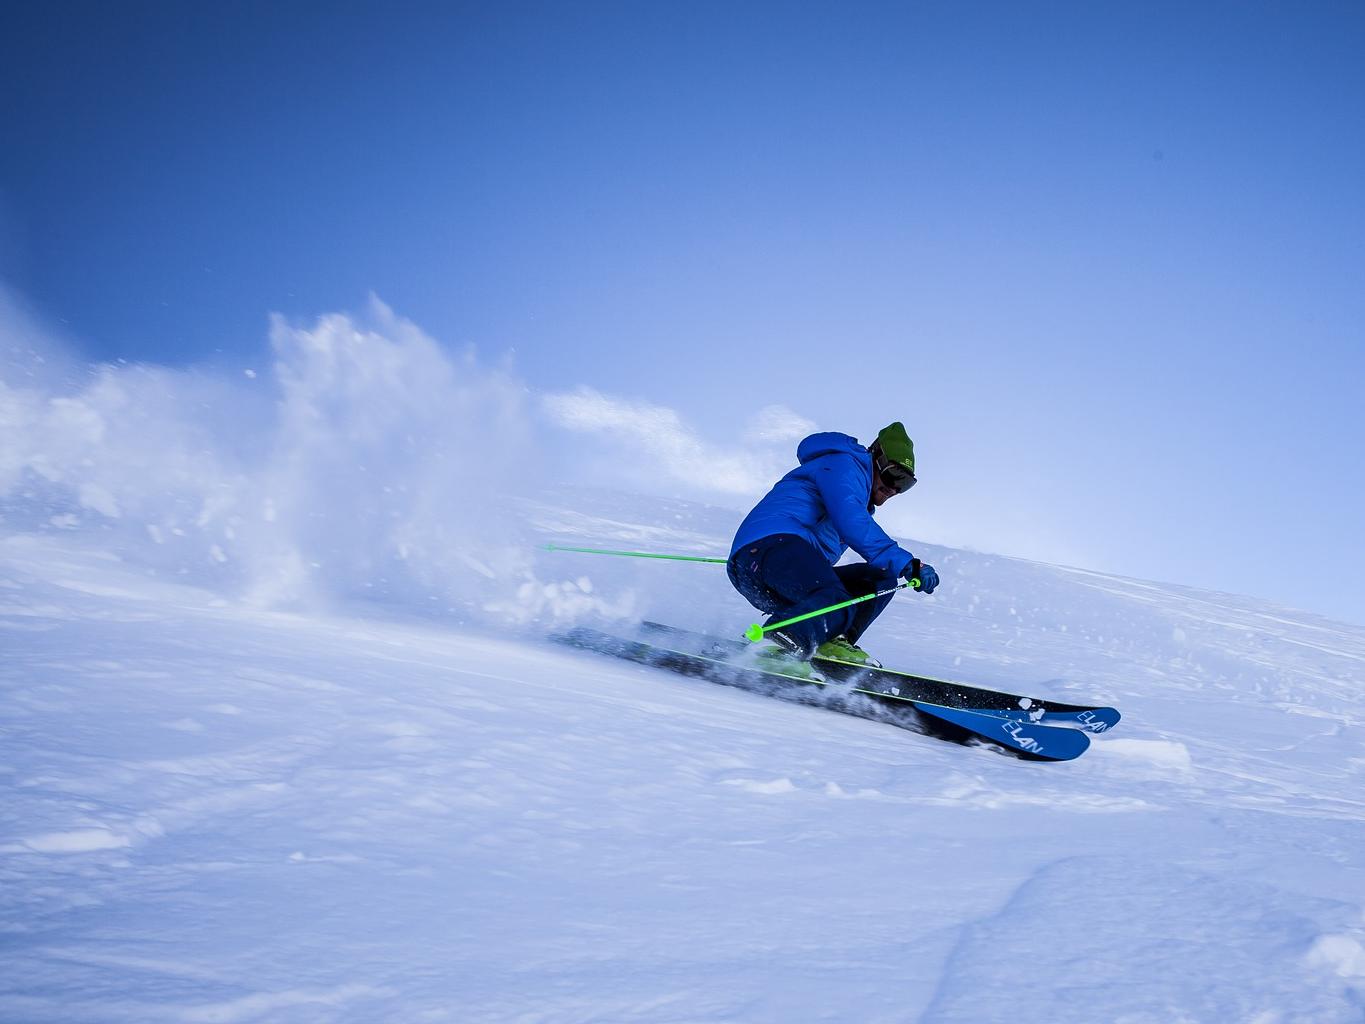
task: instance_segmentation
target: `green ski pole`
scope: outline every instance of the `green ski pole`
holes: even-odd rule
[[[823,608],[819,609],[764,627],[756,623],[749,626],[744,634],[747,639],[753,642],[761,641],[766,633],[865,601],[886,596],[906,587],[918,589],[921,581],[917,578],[913,578],[885,590],[855,598]]]
[[[603,549],[546,544],[544,549],[552,551],[563,551],[629,557],[684,561],[706,563],[725,564],[728,559],[707,557]]]

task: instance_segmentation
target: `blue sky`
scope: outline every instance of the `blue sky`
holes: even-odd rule
[[[753,411],[779,403],[820,426],[866,437],[888,419],[904,419],[918,443],[922,484],[887,519],[907,535],[1246,593],[1365,622],[1365,548],[1360,539],[1365,230],[1365,9],[1357,4],[1034,5],[686,4],[341,5],[329,13],[304,5],[31,5],[9,12],[0,50],[0,277],[93,359],[257,365],[267,349],[267,314],[304,318],[363,305],[371,292],[445,344],[512,358],[529,387],[553,392],[586,385],[612,396],[669,407],[712,445],[736,444]]]

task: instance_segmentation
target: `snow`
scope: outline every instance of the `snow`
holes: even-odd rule
[[[80,536],[10,535],[0,546],[4,688],[3,923],[9,952],[0,968],[0,1018],[29,1021],[707,1020],[1064,1021],[1360,1021],[1365,1003],[1361,702],[1353,676],[1365,647],[1361,631],[1250,609],[1227,606],[1208,624],[1217,596],[1163,591],[1161,602],[1113,606],[1104,646],[1061,632],[1039,611],[1023,631],[965,612],[969,599],[892,605],[876,648],[897,662],[965,660],[990,680],[1061,697],[1115,700],[1126,719],[1078,762],[1043,766],[518,637],[389,615],[281,614],[159,579],[81,544]],[[1035,607],[1078,608],[1073,573],[959,553],[951,557],[983,606],[1005,605],[986,566],[1028,578]],[[700,625],[690,590],[713,594],[734,627],[746,620],[706,568],[658,565],[661,592],[678,585],[674,620]],[[1175,617],[1203,638],[1179,653],[1147,643]],[[635,565],[594,572],[593,592],[616,590]],[[561,564],[568,582],[585,574],[577,560]]]
[[[74,394],[1,389],[0,459],[0,1020],[21,1022],[917,1022],[1328,1023],[1365,1021],[1365,630],[1246,598],[907,541],[945,580],[936,596],[899,595],[865,642],[885,663],[1067,701],[1115,704],[1125,719],[1076,762],[1043,765],[570,649],[546,639],[573,622],[619,630],[645,617],[736,637],[754,617],[716,567],[544,551],[546,543],[723,554],[737,513],[681,500],[565,485],[529,497],[501,472],[525,434],[522,388],[474,363],[449,364],[421,338],[391,326],[381,338],[330,317],[312,332],[277,325],[281,411],[246,443],[214,396],[229,385],[147,368],[105,369]]]

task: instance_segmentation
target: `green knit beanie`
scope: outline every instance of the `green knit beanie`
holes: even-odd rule
[[[877,442],[883,454],[888,460],[905,468],[913,475],[915,471],[915,460],[913,444],[901,422],[892,422],[878,433]]]

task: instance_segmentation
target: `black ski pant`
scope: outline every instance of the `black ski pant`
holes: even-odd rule
[[[864,563],[832,566],[811,542],[795,535],[777,534],[746,545],[733,554],[726,565],[731,583],[752,605],[769,616],[764,626],[824,607],[894,587],[898,579]],[[820,644],[831,637],[844,635],[854,644],[889,603],[893,594],[886,595],[794,624],[779,631],[804,656],[809,657]]]

